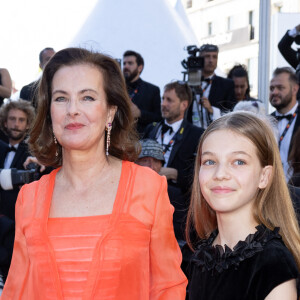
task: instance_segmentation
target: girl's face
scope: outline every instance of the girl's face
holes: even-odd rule
[[[229,130],[219,130],[209,134],[204,141],[202,146],[201,161],[199,176],[199,181],[202,194],[209,205],[217,214],[224,214],[240,212],[245,212],[251,214],[253,205],[258,189],[262,189],[266,187],[272,170],[271,166],[262,167],[256,152],[256,147],[248,138]]]

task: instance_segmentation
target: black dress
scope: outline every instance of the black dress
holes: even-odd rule
[[[191,271],[189,281],[189,299],[192,300],[236,300],[248,300],[264,299],[275,287],[284,282],[292,279],[296,279],[299,275],[295,261],[292,255],[284,244],[278,232],[280,228],[275,228],[273,232],[262,225],[259,225],[255,234],[250,234],[245,241],[240,241],[232,250],[225,245],[225,252],[221,246],[211,246],[218,233],[215,230],[207,240],[202,240],[198,245],[194,254],[191,265]]]

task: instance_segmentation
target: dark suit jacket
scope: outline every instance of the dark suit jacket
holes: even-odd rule
[[[177,239],[184,239],[184,226],[186,215],[190,200],[190,189],[192,184],[195,159],[197,151],[199,140],[204,130],[191,124],[185,119],[182,124],[184,128],[183,132],[175,142],[172,148],[167,166],[167,167],[174,168],[178,171],[178,175],[176,183],[171,180],[168,181],[168,191],[171,202],[175,209],[173,220],[174,220],[174,224],[175,234]],[[150,138],[155,140],[157,133],[161,126],[162,122],[159,123],[151,124],[146,128],[145,134],[145,138]]]
[[[294,38],[290,36],[289,37],[288,31],[287,31],[278,44],[278,48],[280,52],[287,62],[288,62],[295,70],[299,63],[297,59],[297,51],[296,51],[293,49],[291,47],[294,41]]]
[[[233,80],[225,78],[215,75],[213,78],[210,91],[209,96],[208,98],[212,106],[219,108],[221,111],[226,112],[230,111],[234,107],[237,102],[235,99],[234,84]],[[187,119],[191,122],[192,122],[192,118],[193,100],[188,110]]]
[[[293,43],[295,39],[293,37],[289,36],[288,32],[288,30],[284,36],[283,36],[278,45],[278,47],[282,55],[289,64],[290,64],[295,70],[300,62],[297,59],[297,51],[296,51],[290,47]],[[300,90],[299,88],[297,95],[297,99],[300,99]]]
[[[296,214],[298,221],[299,227],[300,225],[300,188],[292,185],[288,184],[288,186],[291,198],[293,202],[293,204]]]
[[[135,82],[133,83],[136,88],[137,92],[132,99],[132,101],[141,111],[141,116],[138,120],[137,126],[137,130],[141,136],[143,136],[145,129],[147,125],[153,122],[158,122],[162,119],[161,114],[161,102],[160,91],[158,87],[150,83],[146,82],[140,78]]]
[[[13,249],[14,240],[15,224],[11,219],[3,215],[0,215],[0,266],[1,272],[4,277],[4,281],[6,279],[8,272],[11,260]]]
[[[15,219],[15,204],[19,191],[19,187],[12,190],[4,190],[0,187],[0,213],[7,216],[13,220]],[[22,141],[19,145],[11,165],[11,168],[15,168],[20,170],[24,170],[23,164],[28,156],[30,156],[27,144]],[[0,140],[0,168],[3,169],[6,156],[7,150],[8,145]]]
[[[30,101],[35,108],[37,107],[37,93],[38,85],[39,81],[34,81],[27,85],[23,86],[20,92],[20,98],[24,100]]]

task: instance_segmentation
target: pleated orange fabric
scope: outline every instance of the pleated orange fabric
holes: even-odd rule
[[[48,218],[47,230],[50,242],[53,248],[61,285],[62,293],[65,300],[81,300],[88,277],[89,270],[92,260],[94,250],[98,241],[104,232],[109,222],[110,215],[102,215],[98,216],[63,218]]]
[[[173,209],[168,198],[166,179],[148,168],[138,166],[130,162],[123,161],[122,166],[122,171],[114,206],[106,228],[97,240],[94,250],[81,300],[90,300],[97,299],[106,300],[110,299],[127,300],[184,300],[187,281],[180,268],[181,258],[181,253],[174,235],[172,221]],[[57,169],[50,174],[43,176],[40,180],[22,187],[16,205],[16,230],[14,250],[10,271],[0,300],[64,300],[60,278],[58,265],[56,261],[54,249],[49,239],[47,228],[49,212]]]

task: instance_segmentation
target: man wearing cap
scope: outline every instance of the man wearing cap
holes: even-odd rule
[[[138,159],[136,162],[138,165],[150,167],[152,169],[156,172],[159,173],[162,167],[162,166],[165,162],[163,152],[163,148],[159,143],[154,140],[150,139],[144,139],[140,141],[142,148],[142,149]]]
[[[185,219],[186,214],[189,203],[189,191],[193,178],[194,163],[198,144],[200,137],[204,130],[189,123],[184,117],[186,111],[192,99],[192,93],[190,88],[186,83],[180,82],[173,82],[168,84],[164,88],[164,93],[162,98],[161,109],[163,120],[162,122],[151,124],[146,128],[145,134],[145,138],[155,139],[163,148],[165,163],[159,173],[166,176],[169,188],[171,186],[175,188],[169,196],[172,203],[178,203],[183,213],[183,219]],[[175,232],[177,239],[184,239],[184,220],[181,220],[181,231],[180,235],[176,234],[176,227]],[[175,215],[177,213],[175,204]]]
[[[217,67],[219,48],[215,45],[205,44],[200,47],[200,56],[204,58],[204,66],[202,70],[201,88],[203,93],[202,98],[195,96],[189,108],[187,118],[192,123],[197,126],[205,128],[214,120],[220,117],[222,113],[226,113],[232,109],[236,103],[234,89],[234,82],[230,79],[224,78],[216,75],[215,70]]]

